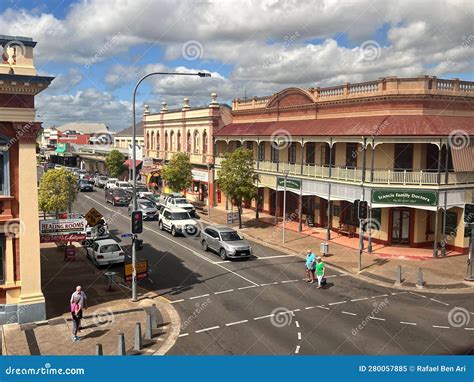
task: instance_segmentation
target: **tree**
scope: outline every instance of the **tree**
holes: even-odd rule
[[[190,162],[189,156],[187,154],[179,152],[179,153],[174,154],[168,164],[163,167],[162,177],[166,182],[167,185],[172,191],[179,192],[191,186],[192,182],[192,165]]]
[[[61,168],[63,169],[53,169],[46,172],[42,177],[40,182],[38,194],[39,208],[45,214],[50,212],[54,212],[57,218],[60,212],[68,211],[71,212],[72,204],[77,199],[77,180],[74,174],[68,170]]]
[[[253,151],[241,147],[231,153],[225,153],[218,175],[219,185],[221,189],[238,209],[239,223],[239,228],[242,228],[242,221],[241,217],[242,211],[242,204],[244,200],[251,200],[255,198],[257,193],[256,183],[258,180],[258,174],[255,173],[254,168]]]
[[[112,150],[107,157],[105,161],[105,163],[108,173],[111,177],[116,177],[116,178],[123,174],[126,170],[126,168],[124,164],[125,159],[124,155],[117,150]]]

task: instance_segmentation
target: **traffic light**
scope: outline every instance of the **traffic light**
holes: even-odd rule
[[[359,204],[360,200],[358,199],[357,199],[353,202],[352,207],[352,216],[354,217],[354,221],[358,216],[358,214]]]
[[[474,204],[465,204],[464,215],[464,222],[467,223],[474,223]]]
[[[143,249],[143,240],[141,239],[135,239],[134,242],[136,252],[137,252]]]
[[[368,215],[368,202],[366,201],[360,201],[358,205],[358,217],[360,220],[364,220],[367,219]]]
[[[133,211],[131,217],[132,215],[132,233],[134,234],[138,234],[143,232],[143,216],[142,211]]]

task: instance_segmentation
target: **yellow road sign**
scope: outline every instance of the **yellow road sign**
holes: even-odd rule
[[[103,215],[94,208],[91,208],[87,214],[86,213],[85,218],[90,226],[94,226],[98,224],[103,217]]]

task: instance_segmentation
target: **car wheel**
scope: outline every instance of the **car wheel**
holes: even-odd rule
[[[202,247],[204,251],[208,251],[208,246],[206,241],[204,240],[202,240],[201,245],[202,243]]]
[[[162,221],[159,221],[159,228],[162,232],[164,229]]]
[[[175,237],[177,235],[176,228],[173,226],[172,225],[171,232],[172,236]]]
[[[227,254],[225,249],[223,248],[221,248],[219,253],[222,260],[227,260]]]

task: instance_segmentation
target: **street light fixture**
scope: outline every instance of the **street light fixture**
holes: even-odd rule
[[[132,112],[133,116],[132,121],[132,175],[133,179],[132,200],[134,212],[137,208],[136,185],[136,115],[135,106],[137,89],[142,82],[147,78],[156,75],[185,76],[211,77],[211,73],[201,72],[186,73],[170,72],[152,72],[145,75],[139,79],[134,88],[132,99]],[[137,297],[136,286],[137,286],[136,271],[136,253],[135,244],[136,236],[135,233],[132,237],[132,301],[136,301]]]

